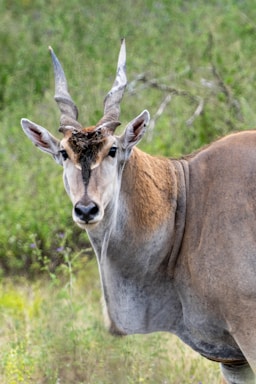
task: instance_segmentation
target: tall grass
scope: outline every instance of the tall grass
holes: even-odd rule
[[[188,3],[184,1],[114,1],[110,3],[101,1],[96,4],[92,1],[83,2],[79,0],[46,3],[42,0],[2,1],[0,5],[1,20],[0,27],[1,58],[0,65],[0,116],[2,133],[0,157],[1,165],[0,178],[1,182],[0,195],[3,208],[0,213],[0,230],[1,236],[0,265],[4,273],[25,270],[35,263],[30,246],[30,237],[37,237],[45,254],[49,256],[55,248],[55,234],[71,227],[70,206],[62,187],[60,167],[54,166],[51,160],[34,149],[21,131],[19,122],[21,117],[27,117],[57,133],[59,114],[53,98],[53,70],[47,47],[52,45],[63,64],[69,83],[70,92],[80,109],[80,120],[84,125],[95,123],[102,113],[102,101],[113,80],[120,38],[125,35],[127,42],[127,69],[130,82],[123,102],[121,118],[124,124],[135,116],[144,108],[148,108],[153,118],[167,93],[137,80],[139,74],[157,82],[187,93],[190,97],[173,95],[171,102],[157,121],[155,128],[141,144],[142,148],[152,153],[176,156],[187,153],[231,130],[250,128],[255,124],[254,100],[255,92],[255,66],[254,43],[255,31],[254,18],[255,10],[250,1],[214,1],[207,3],[198,0]],[[203,112],[188,127],[187,122],[193,115],[200,99],[204,102]]]
[[[153,154],[176,156],[188,153],[219,136],[234,130],[253,128],[256,120],[254,101],[256,97],[255,80],[256,57],[255,53],[256,9],[250,0],[203,1],[165,0],[88,1],[0,0],[0,6],[0,116],[1,126],[0,155],[1,166],[0,171],[0,288],[0,381],[4,383],[191,383],[218,383],[218,366],[199,357],[173,336],[162,334],[115,339],[107,335],[102,325],[99,302],[100,288],[95,263],[85,234],[75,228],[71,220],[71,205],[63,189],[61,178],[61,168],[54,165],[52,160],[35,149],[22,133],[19,122],[21,117],[27,117],[57,133],[59,114],[53,99],[53,73],[47,47],[53,46],[64,67],[69,83],[70,92],[79,107],[81,124],[94,124],[102,114],[102,101],[113,80],[120,38],[125,36],[127,43],[127,69],[129,82],[123,103],[121,118],[124,124],[146,107],[154,118],[167,95],[161,84],[176,89],[168,106],[156,121],[155,127],[141,144],[141,148]],[[204,109],[198,117],[195,113],[201,101]]]
[[[32,283],[25,280],[16,281],[8,278],[1,287],[0,308],[1,343],[0,356],[0,381],[4,384],[40,384],[47,383],[51,384],[62,383],[107,384],[118,383],[122,384],[139,383],[170,383],[174,384],[187,383],[195,384],[202,383],[218,383],[219,373],[218,366],[207,361],[186,347],[176,337],[165,334],[159,334],[132,336],[121,338],[115,338],[109,335],[104,328],[99,304],[100,290],[95,261],[90,261],[79,276],[72,276],[71,271],[67,269],[63,271],[61,280],[56,277],[50,281],[41,279]]]

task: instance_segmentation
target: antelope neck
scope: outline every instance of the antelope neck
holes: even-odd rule
[[[186,214],[187,196],[189,185],[189,173],[188,164],[186,160],[172,160],[173,164],[176,170],[177,180],[178,184],[177,199],[177,205],[175,219],[174,236],[174,240],[170,255],[168,266],[168,275],[173,279],[175,267],[181,246],[185,229],[186,218]]]

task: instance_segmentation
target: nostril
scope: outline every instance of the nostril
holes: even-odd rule
[[[92,215],[96,215],[99,211],[99,210],[98,206],[94,203],[93,203],[94,205],[95,206],[91,207],[91,213]]]
[[[91,201],[86,205],[82,203],[79,202],[75,205],[74,210],[75,214],[81,221],[88,222],[94,219],[97,214],[99,211],[97,204]]]

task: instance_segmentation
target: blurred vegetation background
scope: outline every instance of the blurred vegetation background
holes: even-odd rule
[[[52,160],[33,147],[20,128],[20,118],[27,117],[58,135],[59,114],[53,98],[54,90],[53,70],[47,47],[52,46],[63,65],[68,80],[70,92],[80,111],[80,122],[84,125],[94,124],[101,117],[103,98],[113,82],[121,37],[126,37],[128,86],[122,105],[122,127],[146,107],[151,113],[152,123],[140,147],[151,154],[180,157],[231,131],[254,128],[256,121],[255,92],[256,58],[255,52],[256,8],[251,0],[192,0],[141,0],[111,1],[54,0],[50,2],[42,0],[0,0],[0,119],[1,125],[0,154],[0,245],[0,275],[1,281],[0,304],[0,358],[0,381],[6,383],[218,383],[218,367],[195,355],[176,339],[165,335],[136,336],[119,341],[107,335],[103,329],[99,301],[100,290],[95,262],[85,233],[73,226],[71,215],[71,205],[62,185],[62,170]]]

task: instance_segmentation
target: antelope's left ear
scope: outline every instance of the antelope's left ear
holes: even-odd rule
[[[146,126],[148,125],[150,119],[150,115],[148,111],[144,110],[143,112],[128,124],[125,130],[125,131],[121,137],[122,145],[124,149],[130,149],[140,141],[146,130]]]

